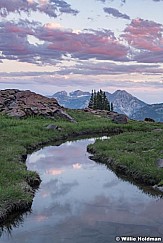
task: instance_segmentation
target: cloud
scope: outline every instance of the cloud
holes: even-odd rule
[[[78,14],[78,10],[76,10],[72,9],[70,4],[69,4],[63,0],[46,0],[42,1],[34,0],[1,0],[0,3],[0,14],[2,17],[6,17],[9,13],[19,13],[24,12],[29,13],[33,11],[34,12],[39,12],[44,13],[50,17],[52,17],[56,18],[60,13],[64,13],[69,14],[76,15]]]
[[[163,74],[163,68],[160,67],[162,66],[155,64],[156,65],[138,64],[120,64],[103,62],[97,63],[87,62],[83,64],[77,64],[74,66],[68,68],[66,67],[59,71],[55,73],[57,73],[61,75],[77,74],[88,75],[111,75],[130,74],[134,73],[141,74]]]
[[[0,63],[4,60],[17,60],[15,61],[30,63],[38,65],[55,65],[67,59],[79,62],[81,60],[87,60],[94,59],[98,60],[121,61],[126,63],[132,61],[148,63],[159,63],[163,62],[163,39],[162,35],[163,29],[162,25],[153,21],[144,20],[139,18],[131,21],[131,23],[125,28],[123,33],[120,38],[116,37],[112,31],[104,29],[100,30],[85,29],[85,30],[78,32],[71,29],[65,29],[57,23],[47,23],[43,25],[39,22],[20,19],[18,22],[8,21],[0,22]],[[31,38],[36,38],[33,42]],[[108,68],[107,72],[110,72]]]
[[[54,23],[55,24],[48,24],[42,25],[37,22],[31,22],[27,20],[21,20],[16,23],[12,21],[7,21],[0,24],[0,49],[2,53],[1,60],[5,59],[12,60],[16,60],[20,62],[26,62],[40,65],[49,64],[54,65],[59,62],[65,57],[69,55],[73,58],[83,60],[87,60],[93,58],[101,60],[127,61],[128,48],[119,42],[114,35],[113,31],[107,30],[96,31],[90,30],[85,30],[85,31],[76,33],[75,31],[68,29],[64,29]],[[39,43],[35,44],[30,43],[29,40],[31,36],[32,36],[38,39]]]
[[[48,47],[46,47],[52,51],[55,50],[70,54],[73,58],[77,58],[82,60],[86,60],[92,58],[100,59],[117,60],[121,60],[126,61],[127,52],[128,48],[121,44],[119,42],[111,31],[91,31],[91,30],[83,32],[76,33],[71,30],[50,29],[45,26],[37,31],[36,37],[48,43]]]
[[[57,73],[55,72],[49,72],[43,71],[41,72],[6,72],[8,73],[4,72],[1,72],[0,75],[2,77],[36,77],[41,76],[54,75]]]
[[[116,9],[114,8],[104,8],[104,12],[115,17],[125,19],[130,20],[130,17],[128,15],[124,14],[123,14]]]
[[[95,0],[103,3],[109,2],[113,2],[115,0]],[[120,2],[125,3],[127,1],[125,0],[119,0]]]
[[[120,36],[125,39],[131,47],[135,48],[134,49],[132,53],[134,61],[135,60],[141,62],[163,62],[163,34],[162,36],[163,30],[163,26],[160,24],[153,21],[144,20],[139,18],[132,20],[131,24],[127,26],[128,27],[124,30],[124,34]]]
[[[109,2],[113,2],[115,0],[95,0],[103,3]],[[127,0],[119,0],[120,2],[125,3],[126,3]],[[151,0],[155,2],[159,2],[163,1],[163,0]]]
[[[62,52],[60,51],[51,51],[47,48],[48,44],[46,43],[35,45],[30,43],[29,41],[29,37],[31,36],[35,36],[36,29],[38,29],[39,23],[37,22],[31,22],[27,20],[21,20],[17,23],[11,22],[8,21],[0,23],[0,41],[1,59],[14,60],[16,60],[20,62],[26,62],[35,64],[40,65],[49,64],[47,63],[54,64],[55,64],[61,60],[62,60]]]

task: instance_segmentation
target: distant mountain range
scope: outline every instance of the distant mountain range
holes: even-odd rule
[[[144,107],[140,109],[130,117],[133,119],[138,120],[144,120],[145,117],[153,118],[156,121],[163,122],[163,103],[159,103],[161,104],[157,104],[147,105]]]
[[[163,103],[150,105],[144,102],[133,96],[124,90],[117,90],[112,94],[108,92],[105,92],[107,97],[109,101],[113,103],[114,109],[116,112],[124,114],[133,119],[139,120],[143,120],[147,117],[151,118],[157,121],[163,122]],[[84,92],[80,90],[75,90],[77,91],[70,92],[69,94],[65,91],[61,91],[56,93],[49,97],[53,97],[56,98],[59,104],[67,108],[76,109],[82,109],[89,106],[88,105],[90,99],[91,93],[87,92]]]

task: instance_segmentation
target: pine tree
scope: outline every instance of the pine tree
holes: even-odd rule
[[[94,94],[93,89],[91,95],[90,100],[88,106],[89,108],[93,109],[94,101]]]
[[[95,90],[93,91],[92,89],[92,92],[89,103],[88,107],[94,109],[94,110],[98,109],[102,110],[106,110],[110,111],[111,109],[110,103],[107,98],[105,92],[103,92],[100,88],[100,91],[96,92]]]
[[[112,101],[111,104],[111,111],[115,110],[114,109]]]
[[[94,94],[93,105],[93,109],[96,110],[97,108],[97,95],[96,90],[94,90]]]
[[[98,90],[97,95],[97,109],[100,109],[101,111],[102,107],[102,99],[101,94]]]

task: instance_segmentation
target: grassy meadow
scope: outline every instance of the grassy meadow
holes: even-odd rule
[[[94,159],[105,163],[109,166],[110,165],[115,171],[120,172],[140,182],[152,185],[158,184],[161,186],[163,183],[163,169],[157,167],[156,164],[157,159],[163,158],[163,132],[155,131],[149,131],[145,132],[143,131],[139,132],[129,132],[123,133],[113,137],[109,140],[103,140],[105,141],[98,140],[92,145],[88,145],[88,150],[94,154],[95,154]]]
[[[86,113],[82,111],[69,110],[68,112],[78,123],[73,123],[60,119],[52,119],[37,117],[32,117],[25,119],[21,119],[11,118],[0,115],[0,217],[11,204],[31,203],[34,195],[29,189],[28,187],[32,180],[38,177],[37,172],[28,171],[24,162],[21,161],[24,155],[45,144],[68,138],[75,137],[79,135],[89,135],[99,133],[108,134],[115,133],[119,134],[109,140],[101,141],[98,140],[95,144],[90,146],[90,149],[102,158],[113,158],[117,163],[125,165],[131,171],[135,173],[150,175],[153,179],[154,177],[158,183],[162,183],[163,179],[163,171],[159,169],[155,166],[155,160],[158,158],[163,157],[163,132],[155,132],[154,129],[159,128],[163,128],[163,124],[131,121],[127,124],[123,125],[115,124],[106,118],[101,118],[97,116]],[[46,126],[50,124],[54,124],[61,128],[60,130],[47,130]]]

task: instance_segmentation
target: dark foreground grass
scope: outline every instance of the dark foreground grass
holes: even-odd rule
[[[76,119],[77,123],[73,123],[62,120],[54,120],[37,117],[33,117],[26,119],[17,119],[0,116],[0,221],[10,212],[9,208],[17,208],[16,205],[30,205],[32,201],[34,194],[29,185],[34,185],[34,181],[39,178],[36,172],[27,171],[26,166],[22,161],[26,154],[31,151],[46,143],[86,134],[89,135],[97,133],[108,133],[133,132],[131,133],[125,133],[113,138],[112,140],[104,143],[98,142],[94,145],[97,152],[105,156],[114,157],[118,163],[124,163],[132,168],[133,170],[138,171],[141,169],[142,173],[150,173],[156,177],[160,181],[163,177],[162,173],[154,167],[155,158],[161,156],[161,147],[163,139],[161,133],[156,134],[149,131],[162,126],[159,124],[149,124],[142,122],[136,122],[132,121],[125,125],[118,125],[113,123],[106,118],[100,118],[80,111],[68,110],[69,114]],[[55,130],[47,130],[46,127],[49,124],[57,124],[61,129],[61,131]],[[135,140],[138,142],[129,142]],[[131,163],[127,158],[130,158]]]

